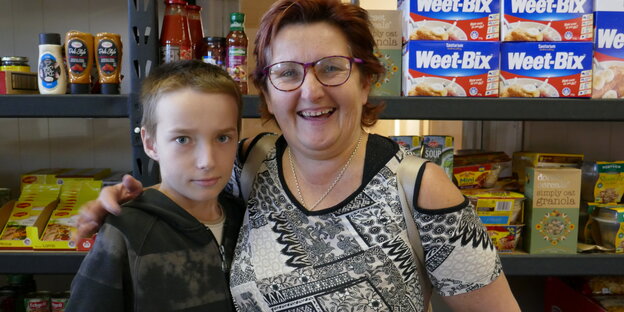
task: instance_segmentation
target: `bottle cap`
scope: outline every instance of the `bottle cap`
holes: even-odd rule
[[[119,84],[108,83],[105,83],[101,84],[101,94],[119,94]]]
[[[245,14],[240,12],[234,12],[230,14],[230,20],[233,24],[236,23],[243,25],[244,21]]]
[[[224,37],[213,36],[203,37],[203,41],[208,43],[209,42],[214,42],[225,43],[226,38]]]
[[[39,36],[39,44],[51,44],[60,45],[61,41],[59,33],[40,33]]]
[[[182,0],[164,0],[164,3],[167,4],[172,5],[170,4],[186,5],[187,3],[186,1]]]
[[[71,94],[89,94],[90,88],[90,84],[85,84],[71,83],[70,86],[70,90]]]

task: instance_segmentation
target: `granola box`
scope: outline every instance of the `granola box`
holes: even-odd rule
[[[592,62],[593,44],[589,42],[505,42],[501,44],[500,97],[591,97],[592,89]]]
[[[403,36],[405,40],[454,40],[477,41],[498,41],[500,28],[500,0],[404,0],[398,2],[399,9],[403,12],[404,30]]]
[[[402,55],[401,26],[402,24],[400,11],[394,10],[368,10],[369,17],[373,26],[372,32],[377,46],[375,53],[380,62],[385,68],[385,74],[371,87],[371,95],[376,96],[400,96],[401,91]]]
[[[497,97],[499,89],[499,42],[436,41],[410,41],[407,45],[403,55],[403,68],[404,72],[402,94],[408,96]]]
[[[593,38],[593,0],[501,0],[502,17],[501,36],[502,41],[586,41],[591,42]]]

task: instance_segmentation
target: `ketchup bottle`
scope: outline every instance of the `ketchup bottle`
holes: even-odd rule
[[[201,49],[200,49],[204,35],[202,19],[201,18],[201,11],[202,9],[199,5],[190,4],[186,6],[188,18],[188,22],[190,33],[190,37],[193,54],[193,59],[201,59]]]
[[[160,39],[161,51],[161,59],[162,63],[167,63],[179,60],[190,60],[193,56],[186,10],[186,1],[180,0],[165,0],[164,2],[166,5]]]
[[[247,50],[248,40],[244,31],[244,14],[239,12],[230,13],[230,20],[231,22],[230,31],[226,38],[226,49],[227,53],[226,64],[227,71],[233,80],[237,82],[243,95],[248,93],[247,84]]]

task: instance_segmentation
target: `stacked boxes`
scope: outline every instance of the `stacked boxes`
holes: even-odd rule
[[[424,0],[406,0],[399,2],[399,8],[403,13],[404,23],[403,27],[405,44],[403,55],[403,71],[402,94],[408,96],[448,96],[471,97],[496,97],[498,93],[499,61],[499,49],[498,36],[500,28],[500,8],[498,0],[464,0],[446,1]]]
[[[624,1],[620,0],[596,0],[595,26],[594,67],[593,98],[624,98],[624,65],[624,24],[622,21],[624,18]]]

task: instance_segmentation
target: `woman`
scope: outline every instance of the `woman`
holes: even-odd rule
[[[364,127],[375,124],[380,108],[367,102],[370,86],[383,73],[383,69],[373,54],[374,42],[366,12],[359,7],[330,0],[282,0],[276,2],[263,17],[256,41],[257,68],[252,79],[262,94],[261,114],[264,119],[274,118],[283,132],[257,172],[232,266],[231,287],[235,302],[241,311],[424,311],[424,304],[408,241],[396,183],[396,169],[406,153],[390,139],[365,133]],[[437,165],[428,162],[419,173],[414,194],[414,218],[420,232],[426,256],[426,268],[434,286],[453,310],[472,311],[520,311],[503,274],[499,258],[473,208]],[[97,227],[105,208],[113,213],[119,210],[116,201],[134,197],[141,188],[139,183],[126,177],[125,184],[106,189],[99,200],[84,209],[81,231],[88,232]],[[233,186],[239,186],[237,182],[246,153],[241,151]],[[255,140],[248,140],[243,150],[253,150]]]

